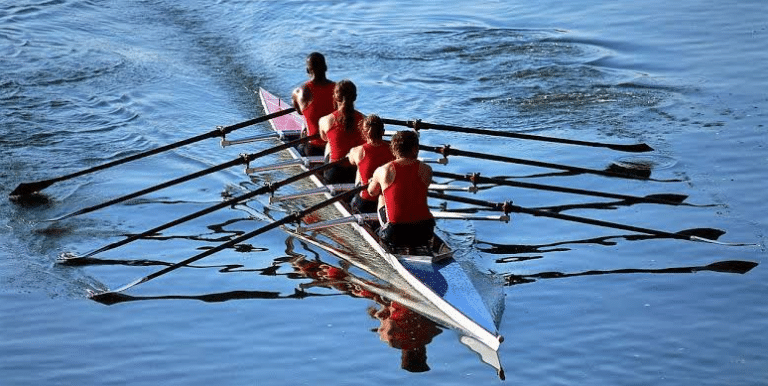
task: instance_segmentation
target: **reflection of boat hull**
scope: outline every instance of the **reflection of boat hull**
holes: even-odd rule
[[[305,234],[294,233],[299,237],[326,249],[343,259],[374,276],[391,284],[400,290],[401,294],[385,294],[390,298],[413,308],[440,323],[460,332],[462,342],[482,355],[483,360],[501,371],[497,351],[502,340],[497,331],[496,319],[489,310],[474,284],[461,264],[450,256],[450,248],[437,237],[433,254],[449,256],[433,264],[430,258],[414,256],[397,255],[389,252],[379,244],[378,238],[368,225],[352,222],[317,231],[317,237],[311,237]],[[299,137],[304,118],[294,112],[271,120],[272,128],[284,139]],[[352,216],[346,203],[336,202],[333,207],[318,212],[310,222]],[[268,114],[292,107],[261,88],[260,95],[262,103]],[[309,178],[315,187],[325,187],[324,181],[314,175]],[[294,149],[287,149],[293,159],[302,159],[301,155]],[[331,243],[319,240],[319,236],[330,239]],[[330,193],[325,193],[323,199],[332,197]]]

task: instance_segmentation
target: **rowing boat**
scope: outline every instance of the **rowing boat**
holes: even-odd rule
[[[409,254],[394,253],[382,246],[377,235],[368,224],[367,218],[352,214],[347,202],[337,202],[332,206],[319,211],[310,219],[304,219],[308,224],[292,229],[284,227],[287,231],[328,251],[377,278],[385,281],[400,289],[399,294],[387,293],[393,299],[458,332],[461,342],[479,354],[483,361],[493,366],[503,379],[503,372],[498,355],[498,350],[503,339],[497,330],[500,311],[488,306],[476,285],[477,280],[462,263],[452,256],[452,250],[440,237],[436,236],[431,251],[419,251]],[[271,127],[284,142],[301,136],[304,118],[295,112],[270,119]],[[260,88],[259,95],[264,108],[268,114],[291,108],[291,105],[265,90]],[[315,192],[322,192],[321,196],[305,194],[304,199],[330,199],[335,191],[344,188],[326,185],[318,175],[311,175],[310,180]],[[296,149],[290,148],[286,151],[292,159],[298,161],[291,164],[308,171],[311,160],[302,157]]]

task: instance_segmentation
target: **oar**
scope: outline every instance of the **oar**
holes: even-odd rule
[[[429,129],[476,134],[491,136],[512,138],[530,140],[542,141],[583,146],[608,148],[614,150],[626,152],[645,152],[655,150],[645,143],[635,144],[615,144],[576,140],[551,137],[511,132],[506,132],[483,129],[461,127],[457,126],[435,124],[423,122],[419,120],[413,121],[406,121],[390,119],[382,119],[383,123],[405,126],[416,130],[423,129]]]
[[[480,159],[533,166],[567,171],[572,173],[601,175],[601,176],[625,178],[632,179],[649,180],[649,177],[634,174],[618,172],[606,170],[600,170],[545,162],[511,157],[494,154],[488,154],[470,151],[461,150],[453,148],[449,145],[445,145],[440,147],[420,145],[419,149],[438,153],[446,157],[450,155],[462,156]],[[676,182],[679,180],[657,180],[663,182]]]
[[[25,182],[18,185],[9,195],[12,200],[18,197],[27,196],[44,189],[55,183],[66,180],[136,160],[200,141],[206,139],[225,135],[235,130],[269,120],[293,112],[293,108],[284,110],[228,126],[218,128],[209,132],[171,144],[100,165],[66,175],[55,178],[33,182]]]
[[[92,251],[82,256],[71,254],[64,255],[58,262],[66,262],[72,259],[79,259],[91,257],[99,253],[116,248],[134,241],[157,233],[161,231],[213,212],[220,209],[231,206],[261,194],[273,192],[280,187],[287,185],[328,169],[343,161],[344,160],[326,164],[319,167],[297,174],[286,179],[268,184],[260,188],[242,195],[226,200],[220,203],[172,221],[163,224],[151,229],[116,242],[107,245]]]
[[[730,260],[712,263],[704,266],[679,267],[656,269],[625,269],[602,271],[596,270],[574,273],[550,272],[544,272],[535,274],[521,275],[509,274],[504,277],[508,285],[512,285],[529,283],[539,279],[566,278],[570,277],[603,275],[614,274],[634,274],[638,273],[665,274],[694,273],[704,271],[723,273],[744,274],[750,271],[759,264],[755,262],[747,261]]]
[[[612,193],[548,185],[508,180],[499,178],[483,177],[478,173],[463,175],[438,171],[433,171],[433,176],[444,178],[448,178],[472,182],[473,184],[484,183],[531,189],[550,191],[574,194],[617,199],[624,200],[630,203],[653,203],[671,205],[683,205],[683,201],[689,196],[677,194],[654,194],[643,197]]]
[[[430,197],[453,201],[475,205],[484,206],[507,213],[523,213],[537,216],[553,218],[568,221],[630,231],[638,233],[646,234],[663,237],[685,240],[706,242],[715,244],[731,246],[754,246],[754,243],[727,243],[721,242],[685,232],[674,233],[670,232],[639,227],[635,226],[599,220],[569,215],[550,212],[522,207],[508,203],[495,203],[482,200],[429,192]]]
[[[290,148],[294,147],[298,144],[312,139],[315,135],[302,138],[270,148],[257,153],[243,155],[231,161],[205,169],[201,171],[177,178],[173,180],[144,189],[92,206],[88,207],[54,218],[44,221],[57,221],[87,213],[141,196],[153,192],[172,186],[218,171],[237,165],[246,164],[258,158]]]
[[[236,245],[251,238],[288,223],[300,221],[305,216],[319,209],[323,208],[341,200],[347,200],[367,187],[367,185],[362,185],[354,189],[321,202],[301,211],[290,214],[283,218],[272,222],[253,231],[244,234],[236,238],[165,268],[132,282],[112,291],[107,291],[91,295],[94,300],[116,293],[122,292],[137,285],[144,283],[196,261]]]

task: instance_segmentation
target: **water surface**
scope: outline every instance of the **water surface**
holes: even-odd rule
[[[715,206],[672,206],[645,204],[599,209],[581,206],[562,213],[674,232],[698,227],[724,230],[721,241],[758,243],[758,247],[730,247],[668,239],[627,237],[631,232],[516,214],[510,224],[470,222],[440,223],[464,258],[486,274],[525,276],[525,283],[505,286],[505,312],[499,328],[506,338],[500,353],[509,383],[541,384],[700,385],[756,385],[768,381],[766,276],[763,264],[767,205],[761,193],[765,188],[768,26],[764,1],[745,1],[735,5],[715,1],[649,2],[444,2],[426,5],[392,0],[377,2],[295,2],[41,1],[26,0],[0,5],[0,192],[4,197],[20,182],[51,178],[263,115],[255,93],[260,86],[285,97],[305,78],[303,57],[315,49],[327,55],[331,79],[351,78],[359,87],[358,109],[386,117],[614,143],[649,143],[656,151],[643,154],[432,131],[423,132],[423,143],[597,169],[616,163],[651,164],[653,178],[680,182],[638,181],[587,175],[553,176],[548,169],[454,157],[444,171],[516,177],[524,181],[643,196],[658,193],[687,194],[687,203]],[[266,196],[249,204],[253,211],[230,208],[171,229],[158,238],[134,243],[103,255],[110,264],[71,267],[54,263],[61,252],[82,253],[222,201],[223,196],[255,185],[236,167],[117,206],[57,223],[41,221],[271,146],[270,142],[222,149],[214,139],[143,160],[54,185],[44,191],[52,201],[40,206],[21,206],[0,199],[0,376],[7,385],[68,384],[339,384],[421,382],[456,385],[497,383],[495,372],[464,347],[450,329],[434,337],[427,347],[429,371],[415,374],[401,369],[400,353],[372,332],[381,323],[367,313],[373,302],[319,286],[307,291],[318,296],[294,297],[297,288],[311,279],[294,276],[285,259],[296,252],[337,265],[334,257],[311,246],[290,248],[288,235],[275,229],[250,241],[252,248],[225,251],[129,291],[140,300],[105,306],[87,299],[87,290],[116,287],[266,223]],[[476,196],[531,207],[590,204],[602,199],[499,186]],[[699,270],[696,274],[670,273],[669,268],[698,267],[731,260],[762,263],[745,275]],[[264,124],[233,133],[232,138],[268,131]]]

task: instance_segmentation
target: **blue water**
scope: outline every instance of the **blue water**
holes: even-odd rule
[[[456,247],[485,274],[526,276],[525,284],[506,285],[500,356],[510,384],[751,385],[768,384],[768,277],[764,265],[768,206],[764,197],[768,147],[764,130],[768,105],[768,4],[762,1],[532,2],[366,2],[134,1],[21,1],[0,4],[0,289],[0,385],[309,384],[498,384],[497,376],[446,329],[427,345],[429,372],[415,373],[401,369],[400,352],[373,332],[381,323],[367,313],[373,302],[323,287],[310,287],[308,297],[293,296],[304,279],[284,259],[294,254],[286,234],[276,229],[250,240],[251,250],[227,250],[128,291],[135,300],[106,306],[88,299],[88,291],[116,287],[157,270],[266,223],[239,209],[223,210],[166,231],[160,238],[137,242],[103,254],[104,265],[66,266],[54,263],[61,252],[85,252],[219,202],[225,192],[239,192],[250,183],[238,167],[83,216],[55,223],[42,221],[271,146],[266,143],[221,148],[215,139],[54,185],[44,191],[52,201],[38,206],[16,205],[3,198],[21,182],[51,178],[263,115],[255,92],[260,86],[286,98],[305,78],[303,57],[315,49],[327,55],[331,79],[351,78],[359,87],[358,109],[385,117],[613,143],[649,143],[656,151],[643,154],[434,131],[423,132],[423,143],[597,169],[616,163],[652,165],[654,179],[680,182],[639,181],[587,175],[540,176],[553,170],[456,157],[442,171],[523,177],[523,181],[643,196],[658,193],[684,194],[693,206],[644,205],[571,208],[562,213],[674,232],[694,228],[723,229],[720,241],[758,243],[754,246],[733,247],[670,239],[626,237],[630,232],[519,214],[509,224],[478,222],[439,223]],[[540,207],[592,203],[606,200],[537,190],[499,187],[477,193],[476,198]],[[760,263],[744,275],[698,269],[696,273],[670,273],[669,268],[700,267],[731,260]],[[297,252],[338,266],[338,259],[316,248],[295,246]],[[268,131],[264,124],[232,133],[233,138]],[[260,213],[268,203],[264,196],[249,205]]]

